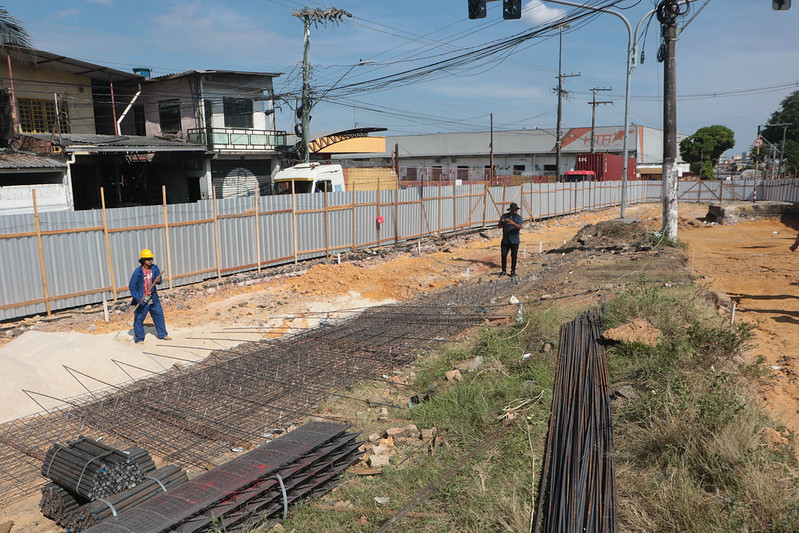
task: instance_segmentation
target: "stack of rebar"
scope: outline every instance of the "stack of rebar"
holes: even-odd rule
[[[176,466],[168,465],[148,473],[144,481],[131,488],[95,501],[89,502],[74,509],[56,522],[70,532],[81,532],[109,518],[117,516],[121,512],[145,501],[155,495],[166,491],[172,487],[185,483],[188,479],[184,470]]]
[[[55,444],[48,450],[41,468],[41,474],[64,488],[89,500],[94,500],[133,487],[144,479],[143,466],[148,467],[153,463],[147,452],[138,448],[131,448],[132,452],[118,450],[93,439],[82,437],[66,446]]]
[[[86,499],[74,494],[54,483],[49,483],[41,488],[42,497],[40,504],[40,508],[44,516],[62,525],[62,521],[67,517],[72,515],[81,505],[88,503]]]
[[[310,422],[278,438],[191,480],[153,497],[111,519],[105,520],[88,531],[92,533],[158,533],[170,531],[193,532],[225,531],[230,532],[249,531],[265,522],[274,523],[286,517],[289,505],[299,500],[316,498],[329,491],[337,484],[339,474],[362,455],[357,434],[346,431],[347,426],[328,422]]]
[[[613,451],[613,436],[606,354],[601,343],[600,319],[596,313],[587,313],[561,327],[560,336],[559,363],[553,395],[552,410],[542,468],[537,504],[531,532],[553,533],[558,532],[612,533],[618,530],[617,500]]]

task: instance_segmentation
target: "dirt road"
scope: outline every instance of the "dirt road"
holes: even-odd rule
[[[361,255],[353,261],[319,263],[309,267],[300,264],[294,273],[287,269],[279,275],[245,278],[219,285],[213,280],[197,286],[165,291],[167,323],[176,344],[198,344],[199,339],[231,327],[259,327],[262,336],[276,335],[288,328],[311,326],[325,313],[344,309],[356,312],[370,305],[409,298],[417,294],[468,279],[495,277],[499,270],[498,233],[494,229],[479,234],[447,240],[427,241],[398,252]],[[799,302],[796,278],[799,256],[789,251],[799,221],[785,221],[775,218],[744,220],[733,225],[709,225],[700,220],[707,212],[707,205],[680,204],[679,239],[688,244],[689,265],[699,278],[697,282],[729,295],[736,303],[736,318],[757,325],[749,362],[763,358],[768,374],[758,383],[761,395],[769,410],[790,429],[799,433],[799,351],[796,347],[799,340]],[[535,271],[546,258],[538,253],[560,246],[586,224],[617,217],[618,209],[553,220],[522,232],[520,273]],[[126,313],[119,311],[106,323],[100,307],[65,313],[67,317],[49,322],[32,317],[17,324],[17,329],[0,343],[7,343],[23,329],[60,334],[84,333],[91,351],[91,338],[104,342],[121,328]],[[660,230],[660,205],[628,207],[628,216],[640,218],[653,230]],[[41,521],[35,497],[14,507],[22,511],[13,517],[20,526],[24,515],[31,522]],[[117,340],[133,350],[127,330]],[[152,350],[155,341],[149,337],[142,350]],[[178,356],[193,354],[176,348],[171,353]]]

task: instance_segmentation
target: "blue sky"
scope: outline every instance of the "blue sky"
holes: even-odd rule
[[[30,32],[37,48],[128,71],[134,67],[151,67],[155,76],[191,69],[225,69],[284,73],[275,82],[276,92],[288,96],[277,117],[277,128],[292,132],[294,124],[292,108],[301,85],[303,24],[290,14],[304,7],[344,9],[354,15],[342,23],[311,28],[312,82],[319,94],[336,85],[312,111],[312,136],[353,127],[387,127],[389,134],[489,130],[489,113],[493,113],[495,130],[555,126],[558,61],[558,33],[551,30],[481,60],[470,61],[428,77],[364,91],[344,90],[347,86],[439,62],[524,33],[542,29],[560,16],[573,16],[577,10],[538,0],[524,0],[524,18],[519,21],[502,21],[502,1],[489,2],[486,19],[468,20],[466,0],[332,0],[328,3],[281,0],[136,0],[74,0],[68,3],[51,0],[17,0],[3,4]],[[695,0],[683,23],[697,13],[681,34],[677,45],[678,131],[687,135],[706,125],[724,124],[736,133],[735,154],[750,148],[759,125],[765,123],[784,97],[799,88],[799,1],[790,11],[772,12],[770,0],[701,0]],[[606,13],[574,21],[563,33],[562,60],[564,74],[581,74],[564,80],[564,88],[571,92],[563,107],[563,127],[591,126],[591,88],[613,88],[597,97],[615,103],[597,107],[597,126],[622,125],[623,117],[627,32],[621,20]],[[660,27],[654,19],[641,46],[646,60],[632,71],[630,122],[662,128],[662,65],[656,61]],[[626,0],[615,5],[634,26],[654,6],[655,0]],[[350,69],[359,59],[370,63]]]

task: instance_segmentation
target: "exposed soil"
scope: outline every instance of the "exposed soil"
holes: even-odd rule
[[[735,303],[735,319],[757,324],[749,363],[762,357],[771,371],[758,385],[766,405],[786,427],[799,433],[799,352],[797,345],[799,310],[795,264],[799,259],[788,250],[796,234],[796,221],[762,218],[725,226],[704,223],[707,205],[680,204],[679,239],[689,244],[689,250],[652,248],[649,234],[638,225],[614,222],[601,224],[618,216],[617,209],[554,220],[523,231],[519,270],[522,276],[530,275],[546,265],[558,275],[542,277],[541,298],[556,299],[575,307],[596,303],[596,295],[635,282],[640,272],[669,284],[686,282],[695,274],[699,283],[730,296]],[[161,291],[168,325],[172,339],[169,354],[198,358],[203,351],[178,346],[232,346],[242,341],[272,336],[313,325],[327,315],[342,317],[372,305],[404,299],[463,280],[494,280],[499,270],[499,233],[493,229],[449,239],[439,238],[370,253],[348,253],[338,257]],[[33,317],[0,326],[0,345],[18,346],[10,342],[28,330],[66,335],[83,333],[81,342],[107,342],[120,330],[115,342],[123,343],[126,350],[151,351],[161,342],[149,334],[143,346],[132,344],[130,327],[123,326],[130,309],[125,300],[112,305],[109,322],[104,321],[102,305],[41,317]],[[37,495],[0,512],[0,521],[13,518],[17,523],[13,531],[50,531],[54,526],[39,515]],[[649,231],[660,230],[660,205],[628,207],[628,218],[638,218]],[[557,257],[579,250],[580,261],[560,270]],[[96,371],[101,356],[89,348],[86,356]],[[24,361],[26,354],[0,348],[0,356],[9,351]],[[49,393],[54,385],[42,384],[38,390]]]

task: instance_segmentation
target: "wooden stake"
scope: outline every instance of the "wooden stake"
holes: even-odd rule
[[[297,224],[296,201],[295,182],[293,179],[291,182],[292,214],[292,222],[293,244],[293,255],[294,263],[297,264],[298,263],[297,242]]]
[[[395,244],[399,242],[399,225],[398,202],[399,183],[398,180],[399,178],[397,174],[397,186],[394,191],[394,215],[395,237]]]
[[[215,237],[215,245],[217,268],[216,266],[217,274],[217,278],[221,280],[221,258],[219,238],[219,229],[217,209],[217,201],[215,191],[215,187],[212,187],[213,216]]]
[[[162,185],[162,194],[163,216],[163,222],[165,234],[165,240],[167,260],[167,271],[169,274],[169,288],[173,289],[173,275],[171,259],[171,250],[169,232],[168,215],[167,208],[166,189],[165,185]]]
[[[350,192],[351,196],[352,230],[352,251],[354,252],[356,249],[356,244],[355,240],[356,236],[356,211],[355,194],[354,190]]]
[[[36,194],[36,190],[32,189],[32,194],[36,232],[42,280],[44,296],[44,298],[48,317],[52,314],[50,305],[47,281],[45,261],[43,249],[42,240]]]
[[[259,220],[259,208],[260,186],[256,182],[256,186],[254,204],[255,245],[256,255],[257,271],[260,273],[261,269],[260,235]]]
[[[104,195],[104,188],[100,186],[100,192],[103,221],[103,228],[106,245],[107,259],[109,267],[109,274],[111,282],[111,287],[114,301],[117,301],[117,296],[114,273],[112,256],[111,251],[107,220],[106,207]]]
[[[328,183],[326,182],[323,194],[324,208],[324,227],[325,249],[325,255],[328,259],[330,257],[329,240],[329,222],[328,217],[329,213],[328,204]]]
[[[377,183],[377,196],[376,209],[378,219],[381,215],[381,209],[380,211],[381,204],[380,177],[378,174]],[[381,228],[382,224],[377,223],[377,248],[380,249],[381,235]]]

